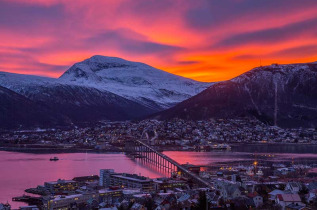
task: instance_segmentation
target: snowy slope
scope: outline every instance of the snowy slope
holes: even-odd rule
[[[197,94],[211,85],[210,83],[203,83],[171,74],[142,63],[128,61],[120,58],[100,56],[96,55],[82,62],[76,63],[59,78],[59,81],[80,85],[94,87],[101,90],[106,90],[126,98],[130,99],[153,109],[162,110],[170,107],[192,96]]]
[[[192,96],[206,88],[210,84],[197,82],[192,80],[170,74],[141,63],[126,61],[122,59],[99,56],[93,56],[93,57],[73,66],[58,79],[37,76],[0,72],[0,86],[6,88],[21,96],[21,104],[26,104],[24,112],[34,113],[34,109],[38,109],[42,116],[47,116],[43,113],[47,112],[48,116],[44,119],[49,119],[53,116],[55,122],[65,122],[68,124],[80,122],[90,122],[102,120],[120,120],[139,119],[172,106]],[[38,125],[39,120],[35,121],[30,120],[26,117],[31,115],[19,115],[26,126],[31,126]],[[0,109],[7,110],[5,106],[0,104]],[[12,126],[18,126],[14,120]],[[10,104],[20,104],[15,101]],[[17,118],[17,123],[21,120]]]
[[[219,118],[232,118],[242,116],[254,116],[263,121],[273,125],[289,127],[296,127],[300,126],[317,127],[317,63],[279,65],[275,64],[270,66],[258,67],[231,80],[217,83],[207,89],[199,94],[187,100],[168,110],[162,112],[157,116],[163,119],[177,117],[192,119],[204,119],[212,117]]]
[[[71,122],[80,122],[87,121],[89,122],[101,120],[120,120],[135,119],[155,112],[135,102],[122,97],[105,90],[100,90],[93,87],[89,87],[80,85],[72,84],[55,79],[43,77],[0,72],[0,86],[7,88],[14,92],[23,96],[33,102],[44,106],[57,115],[70,119]]]

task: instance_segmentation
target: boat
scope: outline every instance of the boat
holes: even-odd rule
[[[50,161],[58,161],[60,159],[57,157],[52,157],[54,158],[50,158]]]

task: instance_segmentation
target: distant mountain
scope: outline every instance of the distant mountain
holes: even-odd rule
[[[154,111],[135,102],[104,90],[99,90],[95,88],[61,82],[56,79],[41,77],[0,72],[0,84],[13,91],[25,97],[30,101],[46,108],[52,112],[69,119],[72,123],[81,122],[89,122],[101,120],[123,120],[140,118],[141,117],[154,112]]]
[[[40,127],[56,125],[63,125],[67,124],[67,119],[57,114],[52,112],[48,109],[32,101],[27,98],[8,89],[0,86],[0,128],[20,128],[27,127],[32,124],[35,127]]]
[[[85,61],[75,64],[58,79],[30,75],[26,75],[0,72],[0,86],[11,91],[15,99],[12,104],[16,103],[19,108],[18,98],[25,105],[22,110],[26,111],[25,115],[19,115],[19,110],[16,110],[16,120],[20,117],[23,122],[31,127],[39,125],[43,122],[42,126],[58,124],[60,122],[68,124],[82,122],[93,122],[101,120],[124,120],[139,119],[172,106],[192,96],[206,88],[210,84],[199,82],[181,77],[156,69],[145,64],[127,61],[119,58],[106,57],[102,56],[93,56]],[[36,113],[32,113],[37,109],[44,118],[49,120],[51,116],[55,116],[51,123],[44,123],[44,121],[38,120]],[[0,108],[6,109],[3,103]],[[14,124],[19,126],[19,120]],[[22,120],[31,117],[28,121]],[[27,114],[29,109],[32,114]],[[10,118],[2,118],[8,120]]]
[[[317,127],[317,62],[313,63],[282,65],[275,64],[268,66],[256,68],[237,77],[231,80],[217,83],[195,96],[179,104],[172,108],[158,114],[157,117],[161,119],[166,119],[176,117],[190,119],[223,118],[232,118],[242,116],[254,116],[263,121],[269,124],[284,127]]]
[[[68,83],[92,87],[102,90],[106,90],[113,93],[134,101],[154,110],[159,111],[173,106],[180,102],[193,96],[210,86],[211,83],[204,83],[171,74],[142,63],[128,61],[120,58],[101,56],[97,55],[75,64],[62,75],[59,80]]]

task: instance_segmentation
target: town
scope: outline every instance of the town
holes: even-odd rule
[[[266,153],[255,154],[247,160],[228,161],[213,165],[196,165],[189,163],[179,164],[159,151],[230,151],[232,146],[239,144],[302,144],[315,145],[317,141],[317,129],[286,129],[273,126],[269,126],[254,119],[244,118],[236,119],[214,119],[198,121],[192,121],[177,119],[169,121],[146,120],[140,121],[112,122],[100,122],[93,126],[85,126],[68,129],[52,129],[29,131],[2,132],[0,136],[2,150],[38,152],[79,152],[83,151],[100,152],[124,152],[130,158],[138,164],[158,164],[151,160],[155,157],[139,146],[143,143],[166,160],[175,162],[174,167],[165,167],[165,176],[158,178],[145,177],[140,174],[120,173],[111,168],[101,169],[99,174],[91,175],[83,174],[70,180],[64,180],[62,176],[57,180],[49,180],[31,188],[25,189],[26,194],[14,197],[12,201],[26,203],[19,208],[25,210],[48,209],[102,209],[106,210],[129,209],[160,210],[167,209],[257,209],[308,210],[317,208],[317,164],[315,160],[274,162],[274,154]],[[132,149],[128,142],[140,142],[136,146],[137,150],[127,152],[127,148]],[[0,210],[8,210],[12,208],[9,203],[1,203]],[[54,157],[49,161],[59,161],[58,157]]]
[[[273,144],[284,143],[317,144],[317,130],[314,128],[282,128],[274,126],[270,126],[252,118],[238,118],[234,119],[213,119],[197,121],[175,119],[168,121],[147,120],[139,121],[111,122],[101,122],[93,126],[76,127],[69,129],[54,129],[23,131],[4,131],[0,134],[1,150],[29,150],[54,149],[64,151],[93,150],[96,151],[121,151],[126,139],[133,138],[151,138],[154,144],[160,147],[164,150],[187,150],[208,149],[215,143],[221,144],[238,143],[264,143]]]
[[[100,169],[100,175],[96,175],[77,177],[71,180],[62,180],[48,181],[36,187],[24,190],[29,194],[13,198],[13,201],[20,201],[30,204],[26,206],[19,207],[24,210],[49,209],[53,210],[62,209],[101,209],[106,210],[129,209],[142,209],[146,210],[153,209],[159,210],[164,209],[261,209],[309,210],[317,208],[317,185],[316,178],[308,175],[309,167],[302,165],[292,165],[274,164],[269,167],[263,166],[257,162],[250,165],[241,165],[222,167],[215,170],[203,170],[198,166],[187,164],[182,165],[208,182],[212,187],[203,187],[188,177],[180,170],[172,171],[169,177],[151,179],[137,174],[118,173],[112,169]],[[10,203],[0,204],[0,210],[10,210]],[[40,196],[31,196],[30,194],[36,194]]]

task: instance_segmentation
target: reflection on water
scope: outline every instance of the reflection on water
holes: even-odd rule
[[[99,170],[103,168],[111,168],[118,172],[123,172],[139,174],[153,178],[157,177],[168,176],[164,171],[158,169],[150,164],[144,164],[138,161],[131,160],[123,154],[119,153],[111,154],[79,153],[53,154],[36,154],[7,152],[0,151],[0,166],[1,170],[0,177],[0,202],[5,202],[9,201],[15,209],[17,207],[22,204],[10,202],[13,196],[21,196],[26,188],[35,187],[42,184],[46,181],[53,181],[59,179],[72,179],[73,177],[80,176],[99,174]],[[169,151],[163,153],[182,164],[189,162],[193,164],[204,165],[215,165],[218,163],[226,163],[236,161],[254,160],[255,151],[247,152],[224,151],[214,152],[189,152]],[[292,159],[299,160],[304,159],[317,160],[317,153],[313,154],[298,154],[276,153],[272,159],[279,161]],[[58,156],[60,160],[55,162],[49,161],[50,157]],[[262,157],[259,152],[257,158]]]
[[[15,196],[21,196],[26,188],[35,187],[42,184],[46,181],[53,181],[59,179],[71,179],[76,176],[81,176],[99,174],[99,169],[106,168],[112,168],[119,172],[125,172],[139,174],[146,176],[153,177],[151,178],[165,176],[161,172],[152,169],[130,159],[123,154],[96,154],[92,153],[88,154],[84,153],[54,154],[33,154],[8,152],[0,151],[0,166],[1,170],[0,177],[0,202],[4,202],[11,201],[11,198]],[[50,158],[56,156],[60,158],[60,160],[55,162],[49,160]],[[19,203],[13,205],[13,207],[18,207]]]

